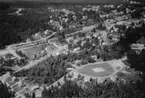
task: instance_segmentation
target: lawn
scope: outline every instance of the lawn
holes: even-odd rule
[[[110,75],[114,73],[114,71],[112,67],[107,63],[103,63],[99,64],[88,64],[79,69],[76,70],[81,74],[94,77],[105,77]]]

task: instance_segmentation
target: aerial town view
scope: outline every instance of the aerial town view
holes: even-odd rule
[[[145,0],[0,0],[0,98],[145,98]]]

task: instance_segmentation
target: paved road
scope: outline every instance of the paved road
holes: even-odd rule
[[[0,50],[0,56],[3,56],[9,53],[8,49],[2,49],[4,50]]]

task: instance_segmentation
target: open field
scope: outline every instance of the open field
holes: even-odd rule
[[[105,63],[97,64],[93,63],[95,64],[88,64],[84,66],[83,67],[78,69],[78,71],[77,69],[78,73],[89,76],[96,77],[104,77],[112,75],[115,71],[114,70],[111,65],[106,62]]]

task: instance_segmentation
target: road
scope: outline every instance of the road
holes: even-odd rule
[[[4,50],[0,50],[0,56],[3,56],[9,53],[8,49],[2,49]]]

